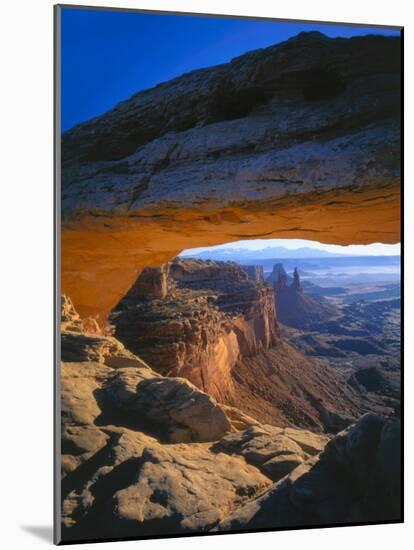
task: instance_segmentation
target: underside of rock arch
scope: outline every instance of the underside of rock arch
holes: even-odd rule
[[[135,280],[141,268],[163,264],[184,249],[252,238],[303,238],[338,244],[395,243],[400,241],[400,85],[400,39],[377,36],[330,39],[318,33],[304,33],[284,43],[241,56],[226,64],[193,72],[137,94],[105,114],[64,133],[62,141],[62,203],[61,274],[62,288],[72,299],[81,316],[99,316],[103,320]]]

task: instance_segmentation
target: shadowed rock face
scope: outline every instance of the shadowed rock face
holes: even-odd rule
[[[254,265],[245,265],[247,266],[243,266],[244,271],[246,272],[248,276],[252,281],[259,282],[264,282],[264,277],[263,268],[262,266]]]
[[[281,527],[320,525],[354,522],[368,521],[401,520],[400,483],[400,456],[401,432],[399,420],[387,420],[380,416],[369,414],[360,418],[358,422],[339,434],[329,442],[317,459],[310,459],[296,468],[287,476],[266,491],[258,498],[239,508],[225,520],[218,525],[218,530],[271,528],[275,524]]]
[[[63,169],[62,174],[62,284],[82,316],[106,315],[136,279],[137,271],[144,266],[164,264],[183,249],[247,238],[278,237],[310,238],[340,244],[400,241],[400,158],[400,39],[371,36],[332,40],[318,33],[304,33],[284,43],[245,54],[224,65],[200,70],[139,93],[107,113],[64,133],[62,144]]]

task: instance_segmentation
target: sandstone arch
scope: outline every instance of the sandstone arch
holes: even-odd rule
[[[69,130],[62,139],[62,290],[70,296],[81,316],[99,315],[103,318],[130,286],[143,266],[163,264],[184,249],[250,238],[304,238],[340,244],[400,241],[400,39],[377,36],[330,39],[318,33],[303,33],[287,42],[238,57],[227,64],[197,71],[137,94],[104,115]]]

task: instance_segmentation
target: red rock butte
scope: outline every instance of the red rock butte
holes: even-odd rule
[[[198,70],[134,95],[105,114],[73,128],[62,136],[62,204],[61,273],[62,291],[70,296],[81,317],[98,316],[101,323],[131,286],[144,266],[160,266],[187,248],[213,245],[243,239],[272,238],[300,238],[338,244],[396,243],[400,241],[400,133],[401,95],[400,38],[377,36],[330,39],[319,33],[302,33],[286,42],[245,54],[224,65]]]

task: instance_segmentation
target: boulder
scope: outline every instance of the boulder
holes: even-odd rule
[[[329,437],[321,434],[314,434],[308,431],[290,428],[279,428],[261,425],[250,427],[242,431],[224,436],[216,447],[234,455],[242,455],[247,462],[255,466],[274,481],[276,482],[312,456],[319,453],[329,441]]]
[[[243,458],[214,452],[209,444],[186,444],[161,445],[155,440],[142,434],[126,430],[121,435],[113,429],[108,429],[112,434],[112,438],[105,451],[89,473],[72,486],[64,501],[65,518],[64,523],[64,537],[71,540],[120,536],[144,536],[202,532],[211,529],[233,509],[269,486],[270,480],[253,467],[246,464]]]
[[[138,368],[149,368],[147,364],[141,359],[127,350],[121,342],[114,337],[93,333],[88,333],[84,331],[83,321],[78,331],[73,329],[73,325],[65,330],[61,329],[61,360],[67,362],[91,362],[104,363],[113,368],[119,368],[129,366],[134,366]],[[66,322],[61,325],[67,327]]]
[[[135,410],[138,414],[142,414],[156,425],[161,425],[166,428],[168,440],[172,442],[189,441],[215,441],[231,430],[231,424],[221,406],[216,403],[214,399],[199,390],[185,379],[175,378],[149,378],[138,385],[135,398],[128,405],[128,409],[131,415]]]

